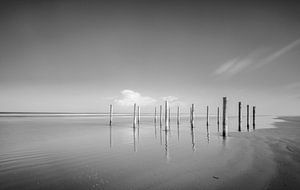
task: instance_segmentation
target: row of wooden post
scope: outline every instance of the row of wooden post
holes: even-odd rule
[[[222,133],[223,136],[227,136],[228,134],[227,117],[227,98],[223,96],[223,107],[222,120],[222,124],[223,128]],[[165,130],[166,130],[170,129],[170,119],[171,117],[170,112],[170,108],[168,102],[169,101],[165,101]],[[133,122],[133,127],[137,127],[136,126],[137,123],[139,126],[140,120],[140,107],[135,105],[134,103]],[[241,111],[242,103],[238,101],[238,130],[241,131],[242,114]],[[194,115],[195,107],[193,103],[190,108],[190,121],[191,127],[194,127]],[[249,129],[250,118],[249,115],[250,115],[249,110],[249,105],[247,105],[247,114],[246,112],[247,120],[247,129]],[[113,106],[111,104],[110,107],[110,115],[109,113],[110,118],[109,125],[112,125],[113,110]],[[160,126],[162,126],[162,105],[160,105],[159,114],[159,118]],[[257,107],[253,106],[253,128],[255,128],[255,120],[256,108]],[[181,123],[180,122],[180,108],[178,105],[177,110],[177,124]],[[209,106],[207,106],[206,123],[207,127],[209,124]],[[219,125],[220,111],[218,106],[217,111],[217,117],[218,131],[219,129]],[[154,120],[155,124],[157,121],[157,111],[155,106]]]
[[[240,101],[238,104],[238,130],[241,131],[242,113],[241,112],[242,103]],[[250,112],[249,108],[250,108],[248,104],[246,107],[246,116],[247,128],[249,131],[250,119]],[[254,106],[253,105],[252,110],[253,127],[255,130],[255,123],[256,107]]]
[[[167,101],[165,101],[165,120],[164,118],[165,124],[165,130],[168,130],[170,128],[170,124],[171,112],[170,107]],[[177,123],[181,122],[180,121],[180,109],[178,105],[177,110]],[[159,120],[160,122],[160,126],[162,126],[162,105],[160,105],[160,115]],[[157,121],[157,115],[156,108],[155,106],[154,122],[156,123]]]

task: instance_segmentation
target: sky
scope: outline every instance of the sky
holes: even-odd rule
[[[109,104],[113,104],[115,112],[132,112],[133,103],[140,104],[142,112],[153,112],[155,106],[162,104],[164,100],[168,100],[175,113],[175,106],[180,105],[185,112],[193,102],[198,113],[204,113],[208,104],[212,114],[216,112],[217,106],[222,106],[222,97],[227,96],[230,114],[235,114],[237,110],[237,102],[242,101],[244,110],[246,104],[255,105],[258,114],[285,115],[300,115],[300,4],[292,1],[151,1],[144,0],[131,1],[18,1],[1,1],[0,12],[0,112],[106,112],[109,108]]]

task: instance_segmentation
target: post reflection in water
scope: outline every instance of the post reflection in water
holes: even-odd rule
[[[191,129],[191,133],[192,145],[192,149],[194,153],[196,149],[195,148],[195,141],[194,130],[192,126]]]
[[[155,140],[157,137],[157,130],[156,121],[155,124]]]
[[[138,124],[137,133],[137,141],[139,144],[139,133],[140,129],[139,131],[140,127],[140,124]]]
[[[170,159],[170,157],[168,147],[168,132],[169,131],[165,130],[165,155],[167,159],[168,162]]]
[[[218,133],[219,131],[219,125],[220,125],[218,121],[217,125],[218,129]]]
[[[110,138],[109,140],[110,142],[109,141],[110,145],[110,149],[112,146],[112,126],[110,124],[110,129],[109,130],[110,136],[109,134]]]
[[[222,143],[224,149],[226,146],[226,136],[223,136],[222,139]]]
[[[208,124],[207,126],[207,141],[209,144],[210,137]]]
[[[179,126],[179,122],[177,122],[177,135],[178,143],[180,138]]]
[[[137,150],[136,147],[136,129],[137,128],[133,127],[133,140],[134,152],[138,151]]]
[[[160,145],[162,145],[162,128],[160,126]]]

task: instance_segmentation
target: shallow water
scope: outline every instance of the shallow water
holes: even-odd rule
[[[107,117],[98,117],[93,115],[88,117],[84,116],[68,117],[0,117],[0,189],[139,189],[153,189],[201,187],[210,189],[222,184],[220,177],[229,160],[237,155],[244,148],[242,141],[240,147],[235,148],[231,134],[237,133],[237,118],[228,118],[229,136],[225,140],[220,136],[222,127],[216,125],[216,119],[212,117],[207,128],[205,118],[196,117],[194,129],[190,127],[187,116],[181,120],[180,125],[176,124],[175,118],[171,119],[170,130],[165,131],[164,121],[160,127],[159,120],[156,125],[151,117],[142,117],[140,125],[136,128],[132,128],[132,117],[114,117],[113,126],[109,127]],[[257,117],[256,128],[272,127],[273,117]],[[243,117],[242,133],[252,133],[252,121],[248,131]],[[242,170],[248,164],[243,162],[238,168]],[[230,178],[233,174],[224,175],[222,179]]]

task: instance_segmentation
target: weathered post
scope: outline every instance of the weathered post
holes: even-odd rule
[[[165,101],[165,130],[167,130],[169,125],[168,114],[168,103],[169,102]]]
[[[180,107],[178,105],[177,110],[177,124],[181,123],[180,122]]]
[[[134,105],[133,119],[133,126],[135,129],[136,123],[136,102]]]
[[[160,105],[160,128],[162,125],[162,105]]]
[[[247,105],[247,130],[249,130],[249,105]]]
[[[191,127],[194,127],[194,104],[192,104],[191,111]]]
[[[206,124],[208,127],[209,123],[209,106],[207,106],[207,118],[206,116],[207,122]]]
[[[228,134],[228,127],[226,121],[227,117],[226,113],[227,109],[227,98],[225,97],[223,97],[223,118],[222,116],[223,124],[222,122],[223,126],[223,137],[226,137]]]
[[[219,117],[220,119],[219,112],[219,107],[217,107],[217,124],[219,124]]]
[[[242,105],[241,102],[238,102],[238,131],[241,131],[241,109]]]
[[[155,107],[154,120],[155,125],[157,121],[157,115],[156,117],[157,113],[156,107]]]
[[[113,111],[113,106],[114,105],[110,104],[110,119],[109,124],[111,127],[112,123]]]
[[[253,106],[253,129],[255,129],[255,118],[256,110],[256,106]]]
[[[189,112],[190,110],[190,124],[192,124],[192,108],[191,106]]]
[[[138,106],[137,109],[137,117],[138,115],[137,120],[139,121],[137,121],[139,126],[140,122],[140,106]]]
[[[220,111],[219,113],[219,107],[217,107],[217,121],[218,131],[219,133],[219,123],[220,113],[219,115]]]

